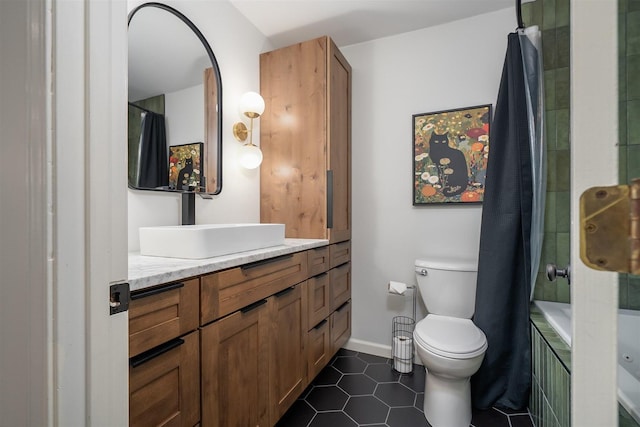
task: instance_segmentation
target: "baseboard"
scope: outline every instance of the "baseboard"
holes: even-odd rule
[[[354,351],[370,354],[381,357],[387,358],[391,358],[392,352],[390,345],[384,345],[367,341],[362,340],[351,337],[343,347],[343,348]]]
[[[390,345],[384,345],[354,338],[350,338],[347,342],[343,347],[348,350],[365,353],[381,357],[388,358],[392,358],[392,350]],[[421,360],[414,354],[414,363],[418,364],[422,364]]]

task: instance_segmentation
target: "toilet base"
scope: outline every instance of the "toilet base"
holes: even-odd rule
[[[441,377],[427,372],[425,383],[424,406],[424,412],[429,424],[433,427],[467,427],[470,425],[472,416],[470,391],[470,378],[462,379],[454,379]]]

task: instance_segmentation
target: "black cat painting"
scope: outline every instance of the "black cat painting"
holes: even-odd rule
[[[437,168],[443,194],[448,197],[456,196],[462,193],[466,190],[469,180],[469,173],[467,163],[463,152],[449,145],[449,133],[439,134],[433,131],[429,140],[429,156],[434,164]]]
[[[193,160],[191,157],[184,159],[184,167],[179,171],[178,176],[178,189],[183,190],[189,190],[189,183],[191,175],[193,172]]]

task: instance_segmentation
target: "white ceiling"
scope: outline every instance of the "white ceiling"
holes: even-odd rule
[[[276,48],[325,35],[330,35],[339,47],[363,42],[445,23],[514,6],[514,0],[230,0],[232,4],[268,38]],[[514,30],[517,25],[514,14]]]

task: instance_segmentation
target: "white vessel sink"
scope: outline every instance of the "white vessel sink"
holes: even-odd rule
[[[284,244],[285,234],[285,224],[209,224],[207,225],[194,225],[172,226],[144,227],[139,228],[140,248],[141,255],[176,258],[195,259],[200,259],[253,250]]]

